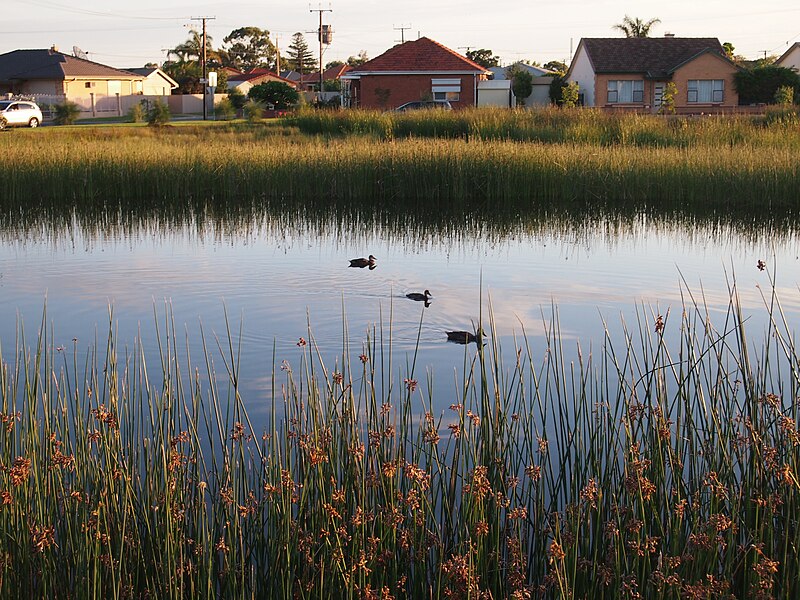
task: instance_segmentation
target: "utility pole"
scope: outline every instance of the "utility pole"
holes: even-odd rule
[[[323,42],[330,43],[329,36],[329,32],[323,33],[323,12],[333,12],[331,8],[327,9],[322,9],[321,7],[317,9],[310,9],[310,12],[319,12],[319,26],[318,30],[319,48],[319,94],[318,99],[322,99],[323,85]]]
[[[279,37],[277,34],[275,37],[276,60],[276,73],[279,77],[281,72],[280,67],[280,58],[279,41]]]
[[[401,38],[400,42],[401,44],[405,42],[404,35],[404,31],[411,29],[410,25],[402,25],[398,27],[393,27],[393,30],[402,32],[401,33]]]
[[[203,121],[207,120],[208,115],[207,96],[208,87],[207,72],[207,33],[206,22],[209,20],[215,20],[215,17],[192,17],[191,20],[198,21],[202,21],[202,47],[201,51],[202,73],[201,83],[203,84]]]

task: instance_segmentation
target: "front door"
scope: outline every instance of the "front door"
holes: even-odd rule
[[[665,85],[664,82],[655,82],[654,86],[653,107],[653,112],[656,113],[659,111],[662,105],[663,94]]]

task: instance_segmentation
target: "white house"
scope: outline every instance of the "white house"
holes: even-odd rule
[[[800,42],[795,42],[776,62],[775,64],[782,67],[793,69],[796,71],[800,72]]]
[[[173,89],[178,88],[179,84],[166,73],[159,68],[155,67],[146,67],[144,68],[127,68],[126,71],[142,76],[144,78],[142,82],[136,84],[134,92],[149,96],[166,96],[171,95]]]
[[[508,71],[512,69],[517,69],[529,72],[532,76],[532,91],[530,95],[524,99],[524,106],[528,108],[539,106],[546,106],[550,104],[550,84],[552,83],[555,73],[546,69],[540,67],[536,67],[520,61],[504,67],[490,67],[489,69],[492,73],[492,81],[503,81],[508,79]]]

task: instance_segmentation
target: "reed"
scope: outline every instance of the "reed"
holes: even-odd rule
[[[31,346],[21,324],[16,348],[2,357],[0,453],[0,595],[23,597],[229,597],[288,598],[551,597],[570,598],[797,597],[798,499],[798,354],[774,290],[763,297],[771,325],[760,344],[753,345],[732,283],[728,313],[717,319],[688,290],[680,317],[641,307],[636,322],[612,326],[596,351],[574,353],[563,344],[556,310],[547,325],[541,352],[523,330],[509,349],[496,340],[491,304],[482,326],[491,334],[487,346],[466,347],[449,409],[434,409],[451,401],[429,397],[433,373],[422,376],[414,351],[404,360],[391,351],[392,323],[379,323],[364,335],[360,356],[351,356],[346,326],[337,358],[322,356],[311,329],[298,341],[299,359],[292,365],[273,352],[271,413],[264,423],[252,423],[239,390],[240,328],[207,345],[196,363],[182,347],[169,312],[156,317],[157,355],[146,357],[139,340],[120,348],[111,317],[107,339],[87,349],[55,347],[45,317]]]
[[[792,144],[756,144],[744,133],[740,144],[721,138],[721,143],[666,147],[586,143],[577,131],[572,142],[547,143],[500,140],[409,138],[384,142],[359,135],[333,139],[301,135],[289,129],[240,125],[218,128],[169,128],[165,131],[153,131],[140,127],[26,131],[0,136],[0,147],[6,163],[0,182],[3,210],[18,214],[45,201],[100,206],[111,203],[148,210],[152,204],[240,201],[252,197],[274,202],[306,200],[377,206],[392,204],[409,207],[424,203],[433,211],[438,205],[469,213],[491,206],[492,210],[514,212],[535,205],[605,202],[638,207],[658,207],[737,210],[744,207],[795,209],[797,196],[798,164]],[[620,136],[633,139],[641,135],[630,126]]]

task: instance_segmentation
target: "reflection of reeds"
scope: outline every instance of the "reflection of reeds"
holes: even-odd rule
[[[505,136],[462,139],[437,139],[410,137],[387,142],[366,136],[327,137],[302,135],[295,130],[251,127],[238,129],[186,127],[142,134],[138,128],[24,131],[25,143],[10,135],[0,136],[0,146],[6,166],[0,179],[0,194],[5,212],[24,211],[27,203],[84,203],[94,207],[107,203],[133,205],[145,211],[166,201],[177,204],[205,201],[217,202],[255,198],[278,202],[313,199],[317,202],[360,204],[368,208],[390,204],[408,207],[425,202],[431,212],[444,205],[447,211],[512,213],[532,204],[603,202],[625,205],[738,209],[758,207],[793,207],[797,193],[798,167],[796,156],[799,136],[795,132],[764,130],[739,121],[714,120],[686,127],[691,131],[711,122],[736,130],[736,135],[713,131],[696,144],[630,144],[624,140],[608,144],[589,135],[575,135],[550,143],[514,141]]]
[[[297,342],[303,358],[274,370],[272,418],[263,428],[249,421],[239,390],[237,332],[229,331],[216,352],[207,346],[197,367],[181,357],[173,325],[161,328],[158,359],[146,361],[139,343],[123,353],[113,333],[79,365],[74,349],[55,348],[45,325],[34,347],[21,345],[3,361],[0,442],[0,595],[27,597],[371,597],[527,597],[531,594],[570,597],[797,597],[798,525],[798,356],[776,297],[765,297],[772,325],[760,348],[751,349],[734,289],[728,314],[716,324],[703,305],[688,296],[680,318],[640,311],[638,323],[608,335],[598,350],[568,363],[556,319],[547,327],[545,356],[536,360],[523,334],[510,353],[499,344],[488,315],[489,344],[467,348],[450,409],[436,415],[413,356],[399,372],[391,348],[392,330],[370,332],[357,359],[346,355],[327,366],[310,331]]]

